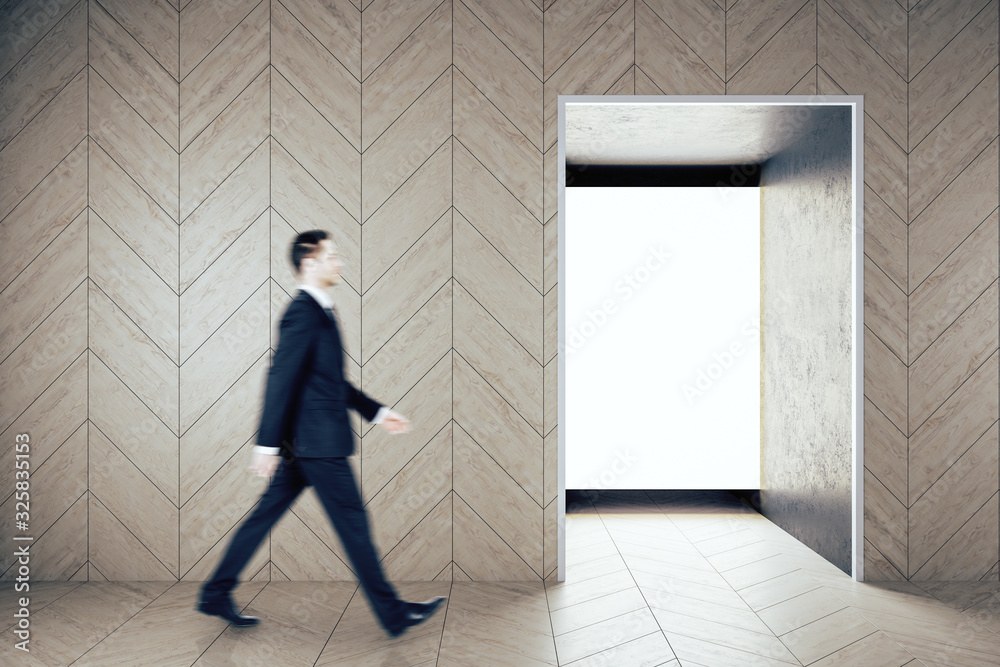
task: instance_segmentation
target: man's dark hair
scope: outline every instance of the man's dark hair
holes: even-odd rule
[[[290,257],[296,273],[300,272],[301,262],[303,258],[312,256],[316,254],[320,248],[320,241],[330,238],[325,230],[313,230],[299,233],[292,244],[290,251]]]

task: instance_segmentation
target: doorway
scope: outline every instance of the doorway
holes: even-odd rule
[[[743,184],[733,180],[746,176],[737,165],[759,165],[760,207],[760,388],[759,431],[760,455],[760,513],[856,579],[863,580],[863,447],[862,192],[861,97],[741,96],[559,96],[559,579],[565,576],[565,499],[567,487],[567,449],[605,418],[618,425],[635,417],[599,407],[608,403],[609,387],[620,394],[641,393],[645,402],[655,405],[664,398],[662,388],[634,383],[622,387],[613,360],[575,377],[573,342],[579,344],[582,322],[567,320],[566,305],[580,302],[573,290],[594,291],[595,287],[573,277],[572,268],[593,259],[570,254],[586,245],[573,236],[587,228],[573,220],[573,195],[567,200],[567,175],[576,182],[604,174],[642,185],[668,187],[686,184],[684,180],[709,175],[719,193],[734,193]],[[616,261],[633,262],[640,243],[620,235],[625,229],[608,222],[602,254]],[[637,349],[643,337],[633,334],[634,345],[619,359],[658,358],[656,353]],[[647,305],[636,310],[635,322],[662,320],[665,313]],[[599,349],[597,325],[592,322],[588,349]],[[606,317],[604,331],[613,330]]]

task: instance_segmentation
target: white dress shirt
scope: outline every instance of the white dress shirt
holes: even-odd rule
[[[297,287],[311,296],[326,310],[332,309],[334,304],[331,298],[325,291],[309,285],[299,284]],[[259,445],[254,445],[254,453],[258,454],[277,455],[280,453],[280,447],[263,447]],[[381,422],[389,411],[388,407],[382,406],[372,421],[373,425]]]

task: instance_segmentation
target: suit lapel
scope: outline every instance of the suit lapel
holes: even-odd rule
[[[321,314],[320,317],[321,326],[330,330],[332,334],[333,344],[339,352],[341,348],[341,338],[339,330],[339,324],[334,314],[329,310],[325,308],[310,294],[300,289],[299,297],[306,299],[311,303],[313,308]]]

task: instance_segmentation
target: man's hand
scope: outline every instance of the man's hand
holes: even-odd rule
[[[280,461],[280,455],[272,455],[255,453],[251,464],[249,470],[257,476],[270,478],[274,475]]]
[[[411,426],[409,421],[401,415],[391,410],[390,409],[380,423],[383,428],[392,434],[404,433],[410,430]]]

